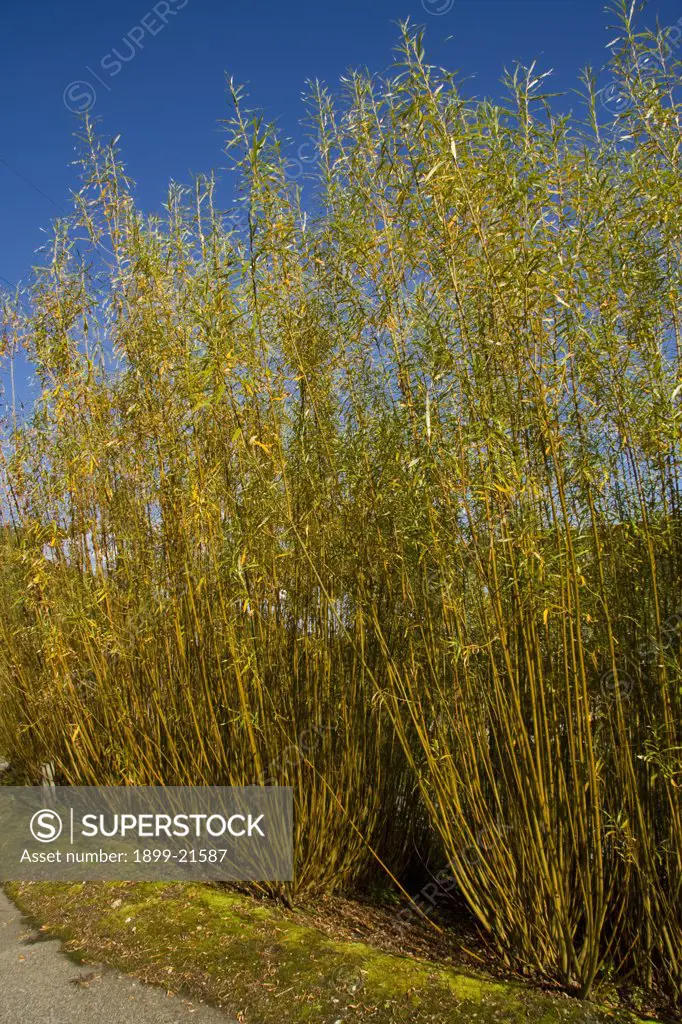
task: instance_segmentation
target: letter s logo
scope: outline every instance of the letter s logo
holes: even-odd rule
[[[30,830],[33,836],[37,841],[45,843],[52,842],[58,838],[61,834],[63,825],[60,816],[55,811],[48,809],[44,809],[35,813],[31,819],[30,824]]]

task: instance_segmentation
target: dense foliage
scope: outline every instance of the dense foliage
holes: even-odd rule
[[[219,212],[212,178],[170,190],[164,216],[142,216],[115,148],[84,127],[84,176],[72,219],[59,223],[26,305],[6,300],[3,319],[5,356],[25,346],[42,388],[29,423],[10,422],[2,462],[4,524],[0,573],[0,748],[30,776],[47,759],[69,784],[282,783],[295,787],[297,890],[352,888],[387,870],[399,882],[416,850],[425,862],[447,861],[474,916],[505,960],[587,994],[607,969],[676,1004],[682,1001],[682,803],[680,287],[681,213],[679,64],[665,34],[637,33],[625,8],[611,71],[627,103],[606,119],[590,72],[583,79],[585,118],[554,113],[543,75],[519,67],[508,79],[507,103],[467,100],[448,74],[426,65],[421,38],[406,31],[398,65],[385,79],[351,75],[338,98],[316,85],[311,96],[317,159],[303,201],[274,131],[246,110],[237,89],[227,132],[241,191],[236,215]]]

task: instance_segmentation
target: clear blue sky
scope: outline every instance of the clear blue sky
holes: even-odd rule
[[[554,67],[556,88],[566,90],[577,84],[577,73],[587,62],[599,69],[606,60],[605,44],[613,37],[603,0],[290,0],[286,4],[269,0],[142,0],[36,0],[32,4],[6,1],[0,14],[0,120],[0,276],[8,283],[26,279],[51,219],[69,206],[69,191],[77,183],[72,133],[78,125],[67,105],[77,108],[94,98],[93,114],[101,118],[101,131],[110,136],[120,133],[123,154],[144,209],[159,207],[169,178],[185,182],[193,173],[224,165],[219,119],[226,115],[225,72],[248,84],[252,103],[278,120],[285,134],[305,140],[296,123],[302,111],[300,97],[306,79],[318,77],[332,85],[347,68],[362,66],[378,72],[388,65],[398,34],[395,22],[406,17],[425,26],[427,51],[431,61],[476,77],[465,86],[470,93],[496,95],[504,65],[537,59],[542,70]],[[680,0],[652,0],[644,20],[652,26],[658,14],[663,25],[673,24],[682,14]]]

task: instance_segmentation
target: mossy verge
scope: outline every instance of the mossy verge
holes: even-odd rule
[[[634,1016],[544,993],[518,984],[386,953],[363,943],[334,941],[316,929],[296,922],[291,915],[238,893],[201,885],[121,883],[10,883],[5,890],[21,909],[67,943],[68,949],[90,959],[100,961],[176,992],[183,992],[224,1007],[246,1024],[343,1024],[369,1020],[376,1024],[453,1024],[503,1022],[588,1024],[635,1023]]]

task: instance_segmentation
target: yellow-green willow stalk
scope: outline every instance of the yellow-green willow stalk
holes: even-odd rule
[[[84,128],[83,182],[72,221],[60,223],[26,311],[7,305],[2,320],[7,351],[25,345],[42,388],[32,419],[9,433],[2,450],[4,528],[1,554],[0,747],[30,779],[48,758],[69,783],[288,783],[295,789],[296,810],[296,891],[351,889],[386,871],[401,884],[411,860],[447,862],[474,916],[506,962],[588,995],[607,971],[633,979],[673,1007],[682,999],[682,752],[680,448],[680,211],[678,62],[662,37],[636,33],[626,7],[612,66],[631,102],[606,124],[588,71],[585,122],[554,114],[542,74],[517,68],[503,105],[466,101],[449,76],[426,65],[421,38],[406,31],[397,68],[384,80],[351,75],[337,99],[319,85],[311,96],[317,155],[304,203],[273,131],[245,109],[238,89],[226,130],[240,190],[237,226],[219,210],[215,180],[171,188],[163,216],[143,217],[117,153]],[[74,248],[85,232],[90,241],[90,264]],[[644,56],[654,48],[660,58],[643,78]]]

